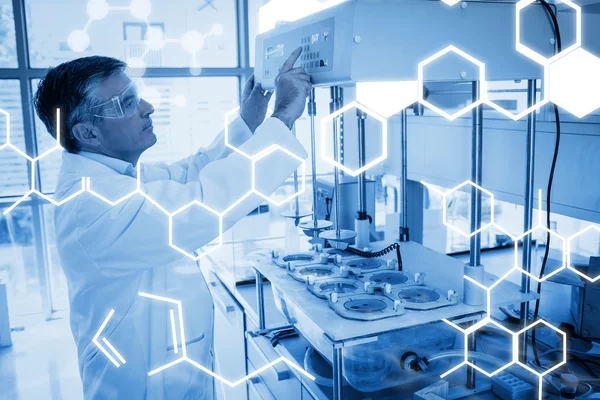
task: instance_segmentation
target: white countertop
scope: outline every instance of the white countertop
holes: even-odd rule
[[[340,316],[328,306],[328,302],[313,295],[307,290],[304,284],[296,281],[289,277],[286,270],[273,264],[268,255],[254,265],[280,292],[287,302],[291,303],[300,310],[333,341],[341,341],[363,337],[373,336],[386,332],[440,321],[442,318],[451,319],[486,311],[485,306],[470,306],[460,302],[455,305],[427,311],[417,311],[407,310],[403,315],[374,321],[359,321],[347,319]],[[447,256],[426,248],[414,242],[400,243],[404,269],[410,276],[416,272],[423,272],[427,274],[425,285],[440,289],[443,294],[449,289],[454,289],[462,300],[463,276],[464,264]],[[535,300],[535,294],[523,295],[518,286],[509,282],[502,282],[492,292],[492,306]],[[485,279],[486,286],[491,285],[498,278],[486,272]],[[395,251],[382,258],[395,257]]]

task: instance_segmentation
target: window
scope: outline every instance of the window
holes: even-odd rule
[[[9,148],[4,148],[0,153],[0,197],[15,196],[22,195],[30,189],[28,173],[28,161],[23,157],[13,150]],[[2,80],[0,83],[0,109],[2,109],[10,115],[10,142],[22,151],[25,151],[25,145],[21,104],[21,98],[19,88],[19,82],[15,80]],[[6,131],[8,120],[4,114],[0,113],[0,145],[6,143]]]
[[[143,161],[148,163],[159,162],[171,162],[190,155],[196,148],[208,146],[224,127],[223,117],[226,112],[238,106],[238,78],[214,78],[180,78],[173,79],[157,78],[143,80],[146,85],[155,89],[160,93],[160,99],[148,100],[155,106],[155,112],[152,117],[155,131],[158,140],[156,145],[143,155]]]
[[[2,216],[5,206],[0,206],[0,283],[6,284],[9,307],[9,315],[16,316],[42,312],[38,266],[36,260],[36,245],[33,233],[33,218],[31,208],[27,206],[20,206],[11,211],[7,216]]]
[[[26,0],[29,44],[31,63],[32,67],[48,67],[77,57],[100,54],[126,60],[143,57],[146,67],[237,67],[237,57],[236,0],[179,0],[176,7],[171,0],[152,0],[148,17],[149,27],[142,19],[134,17],[145,10],[129,9],[130,1],[116,0],[110,2],[111,8],[102,19],[91,19],[86,12],[86,3],[79,0],[66,0],[58,2],[51,2],[44,0]],[[161,37],[166,39],[164,46],[155,48],[152,44],[161,42]],[[148,36],[148,26],[152,32]]]
[[[259,31],[259,15],[258,15],[260,7],[268,3],[268,0],[248,0],[248,16],[249,42],[249,51],[250,65],[253,67],[255,64],[255,39]]]
[[[248,75],[247,65],[238,65],[240,37],[245,38],[248,32],[237,32],[237,9],[246,0],[180,0],[175,8],[173,1],[161,0],[147,1],[151,8],[146,22],[140,15],[143,9],[130,9],[131,0],[110,0],[108,13],[100,18],[101,10],[91,10],[91,18],[88,14],[87,1],[75,0],[54,1],[44,0],[0,0],[0,108],[10,114],[11,142],[21,150],[31,149],[33,157],[44,152],[56,144],[31,107],[31,99],[22,95],[21,88],[30,83],[34,94],[42,74],[39,70],[80,57],[94,55],[112,56],[131,63],[142,58],[146,73],[142,82],[160,96],[146,96],[156,107],[153,117],[158,144],[144,156],[143,162],[170,162],[189,155],[199,147],[208,145],[223,128],[225,112],[239,105],[240,80]],[[1,214],[32,187],[28,161],[11,149],[5,148],[0,153],[0,281],[8,284],[9,308],[11,316],[43,312],[50,318],[52,311],[69,308],[66,282],[57,254],[53,223],[54,206],[35,195],[23,202],[6,216]],[[61,152],[57,151],[39,161],[41,190],[50,196],[54,192],[61,162]],[[26,17],[26,29],[15,29],[13,3],[19,6],[18,14]],[[21,48],[29,49],[29,69],[17,64],[17,55]],[[7,118],[0,112],[0,145],[5,144]],[[161,41],[156,39],[164,39],[164,46],[153,46]],[[35,121],[30,129],[29,120]]]
[[[0,68],[17,68],[16,44],[15,31],[13,13],[11,0],[0,0]]]

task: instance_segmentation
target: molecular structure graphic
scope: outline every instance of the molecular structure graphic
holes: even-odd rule
[[[116,310],[112,309],[111,310],[101,325],[101,326],[93,338],[92,341],[115,366],[119,368],[121,364],[110,354],[98,340],[100,337],[106,326],[114,314]],[[104,336],[102,341],[106,347],[113,352],[116,357],[123,364],[127,363],[123,357]]]
[[[102,20],[112,11],[128,11],[133,17],[143,21],[146,26],[146,34],[144,40],[145,50],[139,57],[132,57],[126,60],[129,66],[141,77],[144,73],[146,68],[145,57],[151,51],[161,50],[166,44],[171,43],[179,44],[191,56],[192,64],[190,68],[191,75],[199,75],[201,70],[198,61],[198,54],[203,48],[206,39],[211,36],[220,36],[225,28],[220,24],[214,24],[209,32],[203,33],[193,30],[188,31],[180,38],[167,38],[162,29],[151,25],[149,18],[152,11],[151,0],[132,0],[129,6],[110,6],[107,0],[89,0],[86,9],[88,16],[88,20],[84,28],[70,33],[67,43],[74,52],[83,52],[88,48],[90,41],[88,31],[94,21]]]
[[[116,206],[136,195],[141,195],[169,218],[169,246],[192,260],[196,261],[216,250],[222,245],[223,225],[223,217],[251,195],[255,194],[275,205],[280,206],[303,193],[305,189],[305,179],[306,171],[305,160],[279,145],[272,145],[251,156],[245,153],[226,141],[227,146],[244,155],[251,162],[252,182],[250,190],[239,198],[224,211],[219,212],[197,200],[193,200],[174,211],[170,212],[145,192],[141,180],[141,162],[136,165],[136,188],[118,199],[110,200],[92,188],[91,178],[87,177],[82,178],[82,185],[81,189],[58,202],[35,188],[35,177],[32,176],[32,186],[30,190],[4,211],[2,215],[7,215],[31,195],[36,194],[56,206],[60,206],[84,193],[88,193],[112,207]],[[276,151],[281,152],[301,163],[300,168],[301,187],[294,193],[281,201],[277,201],[271,197],[257,189],[256,180],[256,164]],[[213,215],[218,219],[219,227],[218,243],[204,252],[198,250],[193,253],[189,253],[176,245],[173,240],[173,219],[179,214],[193,206],[200,207]],[[34,158],[30,157],[10,142],[10,114],[4,110],[0,109],[0,114],[6,118],[6,143],[0,145],[0,152],[5,149],[13,150],[30,162],[33,176],[36,162],[56,151],[63,149],[60,143],[60,109],[57,109],[57,135],[55,145],[44,153]],[[227,114],[225,132],[228,132],[228,118],[235,112],[239,111],[239,107]]]
[[[36,163],[45,157],[57,151],[62,149],[59,143],[61,133],[60,130],[60,110],[57,109],[56,123],[57,129],[57,140],[54,146],[38,156],[33,158],[26,154],[12,143],[11,144],[10,123],[10,114],[6,111],[0,108],[0,114],[4,116],[6,122],[5,129],[5,137],[6,143],[0,145],[0,152],[5,149],[9,149],[15,152],[27,160],[31,165],[30,170],[32,175],[31,178],[31,188],[25,194],[9,207],[2,212],[4,216],[8,215],[12,210],[32,195],[35,194],[56,206],[60,206],[82,194],[85,190],[84,186],[84,182],[82,179],[82,188],[68,197],[58,202],[41,192],[35,188],[35,179]]]
[[[189,30],[180,38],[167,38],[162,29],[151,24],[149,18],[152,11],[152,5],[150,0],[132,0],[129,6],[110,6],[107,0],[89,0],[86,9],[88,20],[83,29],[71,31],[66,42],[74,52],[81,53],[87,50],[91,40],[88,32],[94,21],[104,20],[110,12],[128,12],[135,18],[144,22],[146,32],[143,42],[145,48],[142,54],[130,57],[126,60],[129,75],[136,78],[141,83],[143,90],[142,96],[150,101],[156,106],[161,103],[171,103],[179,107],[184,107],[187,102],[185,96],[181,95],[166,98],[161,95],[158,89],[147,84],[142,78],[146,71],[146,56],[152,51],[159,51],[168,44],[179,44],[191,57],[190,75],[200,76],[201,68],[198,58],[199,52],[203,49],[206,39],[212,36],[221,36],[224,30],[222,24],[213,24],[209,32],[203,33],[193,30]]]
[[[511,119],[518,120],[552,102],[580,118],[600,107],[600,100],[595,91],[587,90],[589,84],[600,85],[600,78],[596,72],[600,67],[600,59],[581,47],[581,8],[569,0],[561,0],[576,12],[576,43],[552,57],[546,58],[520,42],[520,25],[521,11],[535,0],[521,0],[516,5],[516,49],[544,68],[544,98],[516,115],[488,99],[485,64],[455,46],[448,46],[419,63],[417,67],[417,92],[414,100],[447,119],[454,120],[476,107],[485,104]],[[171,213],[144,192],[141,180],[141,164],[137,164],[136,189],[117,200],[110,200],[93,190],[90,178],[84,176],[80,190],[58,202],[36,189],[34,176],[37,162],[54,152],[62,149],[58,130],[55,146],[36,157],[30,157],[10,142],[10,114],[0,108],[0,115],[5,117],[6,143],[0,145],[0,151],[14,151],[27,160],[32,168],[31,189],[2,213],[6,215],[34,193],[58,207],[83,194],[88,193],[113,207],[137,195],[145,198],[169,218],[169,246],[189,258],[196,261],[217,249],[222,243],[223,217],[253,193],[276,205],[282,205],[305,191],[305,163],[300,157],[279,145],[272,145],[256,154],[248,154],[228,142],[228,126],[234,115],[240,111],[238,106],[225,114],[225,144],[250,161],[252,170],[251,189],[225,210],[219,213],[196,199]],[[512,361],[497,370],[489,372],[470,362],[466,345],[464,361],[441,376],[446,376],[466,364],[490,377],[512,365],[517,364],[538,376],[540,400],[544,376],[566,363],[566,341],[563,339],[563,357],[560,363],[542,372],[536,370],[518,360],[518,337],[536,326],[543,325],[554,330],[565,338],[565,333],[543,320],[538,320],[518,332],[512,332],[490,318],[492,290],[514,272],[525,274],[540,283],[567,268],[590,282],[596,282],[600,276],[591,277],[576,269],[571,261],[571,247],[574,240],[593,230],[600,232],[600,227],[591,225],[566,239],[548,230],[541,221],[541,203],[538,224],[530,230],[518,236],[512,235],[496,223],[493,216],[493,194],[469,180],[447,192],[443,192],[423,182],[428,187],[442,196],[444,203],[443,224],[467,238],[493,227],[503,232],[514,242],[514,266],[498,280],[488,287],[468,276],[463,278],[487,293],[487,316],[476,324],[464,329],[448,320],[444,321],[463,333],[466,344],[469,336],[483,326],[492,324],[512,336]],[[148,19],[152,9],[150,0],[133,0],[128,7],[111,7],[106,0],[90,0],[87,4],[88,21],[83,29],[74,31],[68,36],[68,45],[76,52],[84,52],[90,44],[88,30],[93,22],[103,19],[112,11],[127,11],[146,24],[145,50],[141,56],[131,58],[127,61],[133,72],[143,76],[146,68],[145,57],[151,51],[159,50],[168,43],[177,43],[192,56],[191,75],[200,75],[197,57],[207,37],[223,34],[223,27],[215,24],[208,33],[190,31],[178,39],[167,38],[161,30],[151,25]],[[480,98],[452,115],[424,99],[425,66],[450,53],[456,54],[479,67]],[[282,201],[276,201],[256,188],[256,164],[275,152],[281,152],[301,162],[302,188]],[[219,244],[206,251],[191,254],[173,243],[173,218],[190,207],[199,207],[215,216],[219,223]],[[447,222],[445,205],[448,195],[468,185],[475,188],[490,197],[492,206],[491,221],[474,232],[464,232]],[[518,266],[518,240],[536,231],[547,231],[562,242],[563,259],[561,267],[540,278]],[[238,381],[230,382],[188,358],[186,353],[180,301],[143,293],[138,295],[176,305],[179,327],[175,323],[175,310],[170,311],[173,342],[180,340],[182,357],[148,373],[152,375],[184,361],[232,387],[237,385],[280,362],[284,362],[314,380],[312,376],[292,362],[282,357]],[[359,170],[352,170],[327,157],[324,152],[326,135],[322,134],[322,159],[354,176],[387,159],[387,119],[359,102],[354,102],[325,117],[323,125],[352,108],[360,109],[382,124],[382,154]],[[112,309],[92,341],[116,367],[127,362],[101,334],[116,311]],[[161,99],[157,89],[146,87],[146,96]],[[185,105],[185,97],[172,99],[175,104]],[[451,7],[459,0],[442,0]],[[56,117],[59,130],[61,114],[58,108]],[[177,328],[181,333],[177,339]],[[578,79],[573,83],[574,75]]]
[[[185,361],[186,362],[223,383],[231,387],[237,386],[279,363],[284,363],[298,371],[306,377],[314,381],[315,377],[285,357],[281,357],[257,369],[251,373],[233,382],[226,379],[188,357],[186,347],[183,318],[183,310],[181,301],[142,292],[139,292],[138,295],[152,300],[165,302],[175,306],[177,308],[169,310],[171,333],[172,334],[173,350],[175,354],[180,354],[181,347],[181,356],[177,359],[148,372],[149,377]],[[98,347],[117,368],[127,362],[110,343],[106,338],[102,338],[103,343],[114,353],[121,363],[121,364],[97,341],[115,312],[114,308],[108,315],[97,332],[93,339],[93,343]],[[179,330],[179,339],[176,331]]]
[[[600,227],[592,224],[566,239],[554,232],[549,230],[542,222],[542,191],[538,191],[538,220],[536,226],[518,236],[513,235],[494,221],[494,194],[469,180],[445,192],[425,182],[421,181],[428,189],[442,196],[443,224],[466,238],[470,237],[492,227],[496,228],[508,236],[513,243],[514,255],[514,266],[488,287],[469,276],[465,275],[464,279],[478,287],[486,293],[486,317],[475,324],[465,329],[446,319],[442,320],[464,334],[464,360],[440,376],[443,378],[465,365],[473,368],[487,376],[492,377],[512,365],[517,364],[537,376],[539,381],[538,387],[539,399],[542,400],[542,384],[544,376],[555,370],[567,362],[567,337],[565,333],[543,319],[539,319],[517,332],[511,331],[491,318],[492,291],[512,274],[516,272],[524,274],[538,282],[542,282],[567,268],[593,283],[600,277],[590,277],[576,269],[571,263],[571,245],[573,240],[592,230],[600,231]],[[491,209],[490,222],[468,234],[447,221],[446,211],[448,196],[467,186],[469,186],[489,196]],[[549,274],[539,277],[524,269],[518,265],[518,246],[519,240],[540,230],[550,234],[561,241],[561,249],[562,261],[561,266]],[[512,360],[501,367],[491,372],[484,369],[469,361],[468,338],[485,325],[492,325],[511,335],[512,347]],[[518,359],[519,351],[519,337],[539,325],[543,325],[553,330],[562,337],[562,357],[561,361],[549,368],[545,368],[541,372],[522,362]]]

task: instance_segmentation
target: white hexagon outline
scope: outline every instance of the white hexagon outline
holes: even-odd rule
[[[194,261],[197,261],[202,258],[213,252],[222,246],[223,242],[223,214],[219,213],[197,200],[192,201],[173,212],[168,214],[169,222],[169,246]],[[201,252],[197,251],[198,255],[194,256],[179,247],[173,243],[173,217],[194,205],[196,205],[208,211],[217,217],[219,222],[219,231],[218,244],[211,247],[212,248],[205,252]]]
[[[555,327],[551,324],[542,319],[537,320],[526,327],[515,333],[517,339],[513,345],[513,357],[517,364],[531,372],[541,378],[542,377],[555,370],[566,363],[567,359],[567,337],[566,333]],[[519,351],[518,350],[518,345],[519,343],[518,336],[535,327],[542,324],[558,333],[562,336],[563,340],[563,347],[562,351],[563,357],[562,361],[553,366],[545,371],[541,373],[526,365],[520,362],[518,358]]]
[[[544,225],[539,224],[533,227],[529,230],[516,237],[517,241],[538,230],[541,230],[562,241],[561,249],[562,253],[561,262],[561,267],[556,269],[551,273],[543,276],[541,279],[531,273],[524,270],[521,266],[517,265],[517,267],[525,274],[538,282],[544,282],[544,281],[566,269],[566,239],[557,233],[550,230]]]
[[[31,157],[10,142],[10,114],[1,108],[0,113],[6,116],[7,120],[6,133],[6,143],[0,146],[0,151],[6,148],[10,148],[18,154],[26,159],[31,165],[31,188],[9,207],[5,209],[2,213],[5,217],[25,200],[34,194],[35,194],[57,207],[62,205],[85,192],[85,186],[86,178],[82,177],[82,184],[81,189],[62,200],[58,202],[35,188],[35,180],[36,162],[57,150],[61,150],[63,149],[60,143],[61,135],[61,129],[60,120],[61,112],[60,108],[56,108],[56,137],[54,146],[43,153],[34,158]]]
[[[543,377],[549,373],[566,364],[567,357],[567,337],[565,333],[542,319],[538,319],[538,320],[517,332],[513,344],[513,357],[516,361],[516,364],[537,376],[538,376],[538,399],[543,400]],[[562,361],[552,367],[541,373],[521,362],[518,358],[519,335],[536,326],[542,324],[560,334],[563,338],[562,343],[563,341]]]
[[[256,154],[252,159],[252,172],[251,193],[254,193],[278,207],[279,207],[291,200],[304,193],[306,189],[306,164],[304,160],[280,145],[272,145]],[[270,196],[267,196],[256,189],[256,162],[278,150],[282,151],[291,157],[301,162],[300,168],[302,177],[301,182],[301,189],[279,202],[274,201]]]
[[[495,199],[494,194],[480,186],[469,180],[468,180],[442,194],[443,200],[443,205],[442,216],[444,225],[465,237],[470,238],[488,228],[494,224],[495,204]],[[472,233],[468,234],[457,228],[451,225],[447,221],[447,210],[446,212],[447,204],[447,196],[467,185],[471,186],[477,189],[490,196],[491,208],[490,221]]]
[[[517,114],[513,114],[513,113],[503,108],[487,97],[484,103],[498,112],[514,121],[516,121],[533,112],[536,112],[549,102],[549,70],[548,66],[543,66],[544,68],[543,90],[544,98],[539,100],[538,102]]]
[[[376,165],[387,158],[388,146],[388,120],[371,109],[356,101],[352,101],[352,102],[323,118],[321,122],[321,132],[320,136],[321,140],[321,158],[328,163],[354,177]],[[382,124],[382,154],[357,170],[353,170],[337,161],[327,156],[326,152],[328,135],[324,134],[327,132],[327,124],[335,118],[352,108],[357,108],[365,113],[369,116],[374,118]]]
[[[479,366],[473,363],[468,360],[468,345],[464,347],[466,348],[465,355],[465,365],[469,366],[475,369],[490,378],[516,363],[515,357],[513,352],[511,361],[501,367],[498,368],[492,372],[488,372]],[[486,321],[484,318],[485,323],[478,326],[478,329],[476,329],[472,332],[465,332],[465,344],[468,344],[468,340],[469,336],[473,334],[481,328],[489,324],[494,325],[510,335],[511,339],[511,345],[514,349],[515,336],[515,332],[510,331],[510,330],[494,320],[490,318]]]
[[[229,121],[230,116],[235,113],[240,111],[241,107],[242,106],[238,106],[226,112],[224,116],[224,141],[226,146],[237,152],[247,158],[251,160],[253,156],[246,153],[233,145],[229,143],[229,123],[233,121]],[[266,119],[275,112],[270,108],[267,109]],[[241,116],[238,117],[241,118]]]
[[[552,101],[552,103],[564,109],[572,115],[580,119],[585,117],[590,114],[594,112],[597,108],[587,112],[580,116],[575,110],[573,111],[567,110],[561,105],[554,101]],[[579,47],[579,48],[573,50],[568,53],[571,53],[580,48],[582,48],[580,49],[586,53],[587,53],[593,57],[598,58],[596,55],[588,51],[584,48],[583,47]],[[549,81],[549,85],[550,91],[552,88],[552,84],[551,86]],[[553,66],[549,64],[549,66],[548,70]],[[551,64],[554,64],[554,60],[553,62]],[[547,97],[550,99],[550,96]]]
[[[487,101],[487,83],[485,80],[485,63],[478,60],[453,45],[449,45],[428,58],[422,61],[418,65],[418,101],[440,115],[451,121],[463,115],[469,111],[477,107]],[[479,67],[479,76],[480,92],[479,99],[453,114],[448,113],[424,99],[423,74],[423,70],[425,66],[450,52],[453,52],[464,58]]]
[[[591,230],[597,230],[600,234],[600,227],[595,224],[591,224],[586,227],[568,238],[567,239],[567,245],[566,249],[567,255],[567,268],[592,283],[593,283],[600,279],[600,274],[594,278],[589,277],[588,275],[579,271],[572,266],[571,261],[571,241],[581,235]]]
[[[537,0],[521,0],[515,5],[516,19],[516,30],[515,34],[516,50],[532,60],[545,67],[551,63],[568,54],[581,46],[581,26],[581,7],[569,0],[562,0],[560,1],[575,10],[576,14],[576,38],[575,43],[550,58],[545,57],[521,43],[520,38],[521,31],[520,27],[521,19],[521,10]]]

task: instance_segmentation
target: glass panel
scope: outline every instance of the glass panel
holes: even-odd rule
[[[32,225],[32,209],[27,206],[19,206],[13,210],[6,216],[1,215],[5,208],[0,207],[0,282],[7,284],[7,291],[9,311],[9,316],[16,316],[42,312],[42,300],[40,294],[39,276],[36,260],[36,251]]]
[[[249,41],[249,52],[250,66],[254,68],[255,62],[255,40],[256,36],[259,32],[259,18],[258,14],[260,7],[261,7],[269,2],[269,0],[248,0],[248,19]]]
[[[28,163],[26,159],[10,148],[5,148],[0,151],[0,197],[21,195],[28,191],[30,187],[27,167]],[[22,114],[20,90],[18,81],[8,80],[0,81],[0,108],[10,115],[10,138],[11,143],[21,150],[25,152],[25,145]],[[0,145],[5,144],[7,135],[8,119],[3,113],[0,113]]]
[[[143,161],[147,163],[176,161],[193,153],[197,148],[208,146],[224,127],[224,116],[226,112],[238,106],[238,78],[154,78],[143,80],[147,86],[157,90],[160,94],[160,99],[155,98],[150,100],[156,110],[152,117],[155,131],[158,139],[157,144],[143,155]]]
[[[40,160],[39,162],[42,190],[45,193],[52,193],[55,189],[61,162],[61,151],[54,151]],[[46,128],[34,110],[36,136],[38,148],[38,153],[41,154],[50,149],[56,145],[56,140],[48,132]],[[32,80],[32,92],[35,96],[40,79]]]
[[[11,0],[0,0],[0,68],[17,68],[16,41],[13,12]]]
[[[234,0],[179,0],[176,8],[169,0],[141,0],[134,2],[122,0],[110,1],[110,7],[86,7],[86,3],[79,0],[67,0],[58,2],[46,0],[26,0],[28,21],[28,30],[31,65],[35,67],[46,67],[79,57],[93,55],[104,55],[126,60],[144,58],[146,67],[237,67],[237,43],[236,6]],[[148,16],[148,25],[143,19]]]
[[[55,206],[51,204],[45,204],[43,207],[43,216],[44,222],[46,251],[48,263],[47,270],[47,274],[50,280],[50,284],[53,310],[63,310],[69,308],[69,301],[66,278],[63,272],[60,262],[56,246],[56,239],[54,225],[54,214]]]

